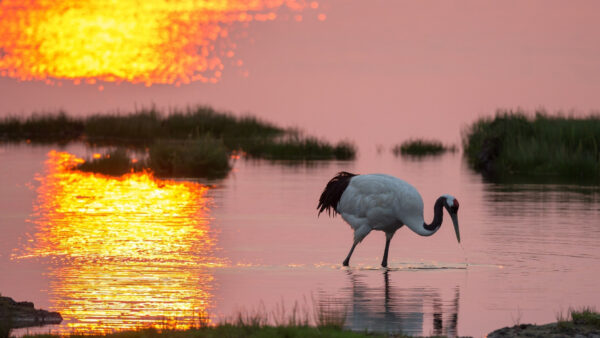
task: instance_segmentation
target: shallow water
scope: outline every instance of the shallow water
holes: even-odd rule
[[[159,180],[138,174],[120,180],[70,172],[62,167],[71,154],[82,156],[92,152],[77,144],[65,147],[20,145],[0,147],[0,228],[0,292],[17,300],[32,300],[36,306],[62,312],[64,324],[39,328],[58,332],[134,328],[157,322],[184,328],[207,316],[213,323],[241,312],[264,311],[275,321],[279,312],[290,313],[295,303],[303,314],[317,309],[346,313],[346,326],[353,329],[398,332],[419,335],[439,334],[481,336],[497,328],[517,323],[554,321],[558,313],[571,307],[600,305],[596,282],[600,276],[600,188],[570,185],[503,185],[488,183],[468,168],[458,153],[418,160],[393,157],[390,153],[361,149],[362,156],[355,162],[329,162],[298,166],[264,161],[238,160],[232,173],[225,180],[212,182]],[[385,241],[383,233],[373,232],[356,248],[348,269],[340,265],[351,245],[352,233],[340,217],[331,218],[316,214],[317,199],[327,181],[340,169],[359,173],[380,172],[396,175],[414,184],[425,200],[425,219],[431,220],[433,202],[440,194],[451,193],[461,202],[459,214],[462,245],[457,245],[452,227],[446,224],[432,237],[421,237],[402,227],[392,241],[388,270],[379,267]]]

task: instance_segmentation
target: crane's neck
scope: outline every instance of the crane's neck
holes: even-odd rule
[[[434,234],[440,227],[443,221],[443,204],[446,200],[445,196],[440,196],[436,201],[434,205],[434,216],[432,222],[428,224],[424,222],[423,227],[431,233],[427,234],[427,236],[430,235]]]

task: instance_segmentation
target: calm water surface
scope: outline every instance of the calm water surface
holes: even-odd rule
[[[306,313],[318,308],[346,313],[346,327],[421,335],[437,334],[482,336],[494,329],[519,322],[551,323],[559,312],[578,306],[600,306],[597,282],[600,276],[600,188],[563,185],[501,185],[486,183],[468,168],[458,153],[419,160],[400,158],[365,147],[357,161],[320,163],[298,166],[264,161],[238,160],[232,173],[224,180],[212,182],[159,180],[142,173],[117,179],[74,172],[65,169],[79,157],[92,154],[81,145],[63,146],[0,146],[0,292],[17,300],[32,300],[37,306],[61,312],[65,320],[62,325],[44,327],[40,331],[83,332],[141,327],[158,321],[182,328],[197,322],[199,316],[217,322],[239,312],[265,311],[274,317],[283,306],[288,314],[295,303]],[[349,269],[340,266],[352,243],[352,232],[340,218],[316,217],[317,199],[327,181],[340,169],[360,173],[380,172],[396,175],[414,184],[425,200],[425,219],[431,220],[434,199],[447,192],[459,198],[462,246],[457,244],[452,227],[445,223],[433,237],[421,237],[404,228],[398,231],[391,244],[388,271],[379,268],[385,241],[384,233],[372,232],[356,249]]]

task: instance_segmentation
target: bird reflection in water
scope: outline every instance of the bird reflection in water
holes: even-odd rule
[[[345,327],[355,331],[371,331],[417,335],[427,334],[453,336],[457,336],[458,312],[460,290],[458,285],[454,286],[452,300],[445,300],[440,289],[432,287],[395,287],[390,280],[392,272],[386,270],[382,274],[385,287],[373,286],[366,282],[367,275],[361,271],[346,270],[350,286],[343,288],[339,291],[347,305],[347,313]]]
[[[49,259],[49,290],[51,309],[60,312],[65,320],[57,331],[89,333],[127,329],[156,325],[168,325],[175,328],[184,328],[197,323],[199,314],[204,317],[213,305],[213,278],[211,267],[222,266],[225,262],[214,254],[217,249],[214,231],[209,226],[209,201],[206,195],[209,188],[194,182],[159,180],[146,173],[133,173],[117,178],[74,171],[68,169],[81,160],[70,154],[51,151],[47,163],[47,173],[39,177],[38,200],[33,218],[36,228],[27,246],[17,258],[38,258]]]

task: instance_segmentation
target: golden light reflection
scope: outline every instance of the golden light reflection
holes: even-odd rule
[[[308,7],[318,9],[318,3],[301,0],[178,0],[125,0],[115,1],[93,0],[36,0],[32,1],[12,0],[1,0],[0,8],[0,75],[25,80],[39,79],[52,83],[53,79],[71,79],[78,83],[83,80],[91,84],[101,81],[126,81],[150,85],[158,83],[175,84],[188,83],[194,81],[217,82],[222,74],[224,58],[232,57],[235,43],[229,41],[232,23],[275,20],[281,8],[287,8],[291,11],[300,11]]]
[[[185,328],[198,323],[198,315],[206,316],[212,306],[213,277],[208,268],[222,266],[225,262],[214,255],[217,249],[215,235],[209,226],[209,202],[205,196],[208,188],[197,183],[159,180],[146,173],[128,174],[119,179],[69,170],[72,165],[83,161],[70,154],[51,151],[47,163],[47,175],[40,177],[39,198],[35,219],[37,229],[28,246],[18,258],[46,257],[51,260],[49,275],[51,281],[49,290],[53,310],[60,312],[65,320],[64,331],[100,332],[167,324],[172,327]]]

